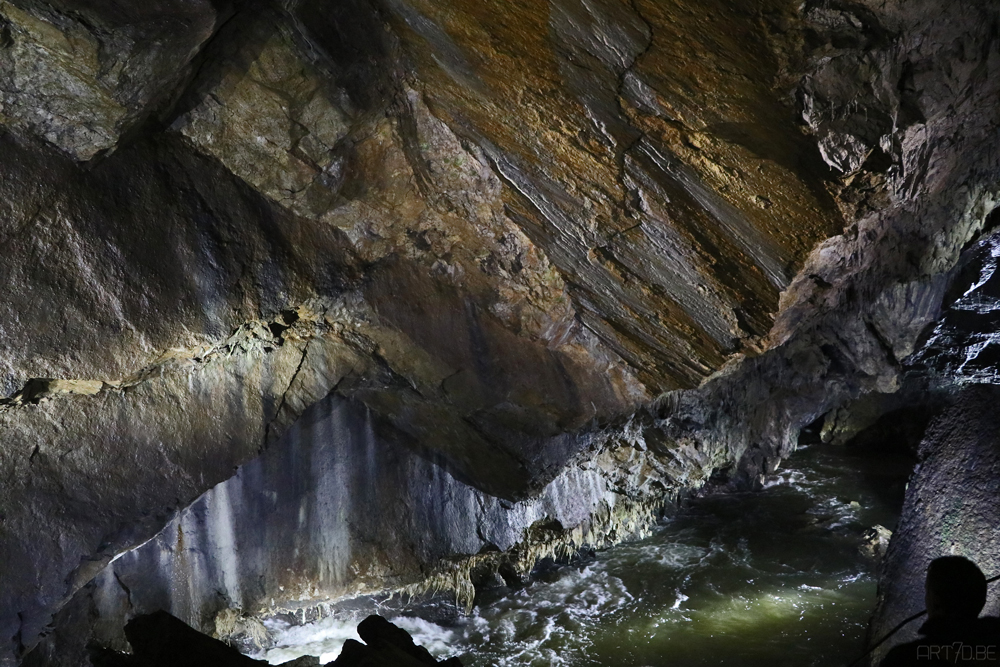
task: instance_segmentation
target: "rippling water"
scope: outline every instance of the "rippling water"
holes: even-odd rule
[[[875,596],[874,565],[858,552],[864,530],[877,523],[892,528],[901,502],[907,462],[856,458],[841,448],[815,446],[798,451],[788,462],[789,469],[766,480],[765,491],[693,500],[646,539],[612,548],[579,563],[547,568],[523,588],[500,587],[481,593],[471,616],[458,615],[451,604],[440,601],[408,606],[397,601],[356,600],[334,615],[307,626],[290,626],[278,620],[270,622],[279,644],[266,655],[273,664],[305,654],[318,655],[324,663],[334,659],[360,619],[374,610],[391,619],[439,658],[458,655],[467,667],[530,665],[617,665],[622,667],[708,665],[845,665],[863,650],[863,637]]]

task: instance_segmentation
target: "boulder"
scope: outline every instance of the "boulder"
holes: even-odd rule
[[[415,644],[408,633],[379,615],[370,615],[358,625],[358,633],[365,643],[349,640],[345,644],[340,655],[332,665],[336,667],[419,667],[423,665],[443,665],[449,667],[461,667],[461,662],[456,656],[443,661],[437,661],[428,650]]]
[[[250,667],[267,665],[268,663],[251,659],[223,642],[199,632],[165,611],[158,611],[151,614],[135,617],[125,625],[125,634],[133,649],[133,654],[125,654],[105,649],[92,649],[91,660],[94,667]]]

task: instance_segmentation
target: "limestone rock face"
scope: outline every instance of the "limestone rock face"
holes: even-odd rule
[[[655,391],[693,387],[735,352],[759,350],[777,307],[777,298],[812,245],[845,224],[819,182],[823,170],[812,143],[803,136],[776,80],[782,72],[785,34],[772,43],[772,32],[795,20],[789,4],[772,2],[761,21],[756,3],[721,3],[717,9],[650,2],[557,2],[537,5],[396,0],[387,5],[435,112],[461,135],[480,145],[507,186],[504,199],[516,221],[567,279],[582,322],[639,371],[642,381]]]
[[[997,260],[1000,255],[1000,237],[995,230],[966,251],[955,271],[955,277],[945,299],[947,307],[926,337],[926,341],[909,361],[915,372],[942,386],[974,384],[998,384],[997,351],[997,311],[1000,306],[997,296],[1000,285],[1000,277],[997,273]],[[994,227],[1000,216],[995,211],[986,223]]]
[[[276,11],[266,11],[253,17],[242,15],[217,38],[221,42],[212,49],[221,55],[209,59],[198,80],[207,89],[191,110],[175,119],[173,127],[206,154],[211,155],[261,193],[298,213],[317,217],[332,207],[344,179],[345,155],[335,150],[350,130],[349,103],[344,92],[329,84],[318,66],[302,56],[296,43],[297,33]]]
[[[8,565],[0,582],[0,664],[13,664],[29,653],[56,661],[89,637],[48,631],[54,612],[79,621],[94,604],[116,619],[198,580],[225,592],[209,604],[199,586],[176,596],[177,614],[205,630],[222,607],[250,612],[265,599],[311,604],[353,591],[458,579],[483,548],[524,563],[542,547],[612,541],[633,532],[681,491],[714,480],[750,487],[794,447],[799,428],[866,393],[895,393],[962,266],[960,257],[998,203],[1000,66],[994,6],[977,2],[831,3],[752,2],[369,0],[228,3],[4,0],[0,4],[0,276],[7,287],[0,304],[0,554]],[[179,540],[194,527],[206,555],[229,549],[224,527],[250,523],[274,501],[296,521],[300,506],[368,513],[349,529],[335,513],[305,530],[301,580],[288,587],[277,569],[300,555],[275,553],[265,528],[235,532],[260,559],[193,566]],[[306,465],[268,490],[259,456],[350,450],[353,442],[379,443],[334,469]],[[355,426],[304,435],[303,413],[350,404]],[[374,494],[373,504],[356,507],[336,494],[340,487]],[[224,502],[245,492],[244,514]],[[423,508],[409,523],[399,507]]]
[[[44,610],[83,583],[119,551],[149,538],[177,505],[191,501],[207,487],[230,476],[235,466],[258,453],[275,419],[295,409],[283,397],[292,382],[322,396],[331,385],[315,388],[308,376],[297,373],[309,337],[327,325],[306,306],[284,315],[276,311],[290,301],[301,305],[314,294],[312,287],[343,273],[344,248],[333,230],[303,229],[299,220],[271,211],[260,197],[221,171],[216,164],[188,156],[188,161],[173,162],[168,145],[135,146],[85,173],[50,153],[46,161],[7,135],[3,151],[5,281],[25,289],[11,292],[0,311],[4,341],[3,381],[10,396],[0,408],[3,433],[3,538],[0,548],[7,563],[2,605],[4,632],[22,642],[45,626]],[[270,275],[245,275],[240,263],[271,261],[290,251]],[[320,383],[333,383],[348,366],[327,367]],[[288,236],[309,240],[296,251]],[[260,319],[260,312],[272,312],[272,320]],[[149,227],[151,218],[169,223]],[[291,332],[285,318],[298,322]]]
[[[152,540],[118,557],[76,593],[54,620],[56,632],[33,651],[27,665],[80,665],[88,640],[120,651],[128,648],[122,628],[129,617],[164,609],[206,633],[234,625],[223,618],[244,618],[256,623],[283,614],[312,614],[326,601],[389,589],[414,593],[435,589],[455,595],[461,605],[472,605],[476,573],[503,571],[525,577],[538,558],[561,556],[583,547],[599,548],[643,532],[682,489],[696,484],[709,462],[691,446],[654,452],[639,428],[630,429],[631,439],[592,437],[591,454],[565,467],[536,497],[510,503],[462,482],[385,432],[375,414],[359,402],[331,396],[319,401],[265,453],[182,511]],[[254,653],[269,647],[266,630],[248,644],[245,632],[223,631]]]
[[[935,558],[946,555],[962,555],[977,563],[988,577],[995,576],[1000,565],[996,559],[998,453],[995,430],[997,389],[995,356],[996,258],[1000,234],[994,229],[963,252],[945,296],[941,317],[924,336],[916,352],[906,359],[902,393],[908,393],[910,403],[921,405],[930,422],[915,452],[919,459],[907,488],[899,526],[894,533],[881,568],[877,607],[869,629],[870,642],[881,638],[899,622],[925,608],[924,582],[927,565]],[[895,644],[916,639],[917,621],[896,634],[872,656],[873,665]],[[1000,597],[993,584],[983,614],[997,615]],[[995,227],[995,211],[986,223]]]
[[[167,0],[145,3],[120,3],[104,0],[47,3],[33,0],[4,1],[0,6],[0,122],[33,133],[78,160],[87,160],[114,149],[122,136],[159,106],[168,103],[186,74],[193,59],[224,18],[215,3],[204,0],[189,2]]]

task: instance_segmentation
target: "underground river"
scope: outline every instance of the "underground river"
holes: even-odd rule
[[[334,659],[360,619],[375,611],[407,630],[439,659],[457,654],[467,667],[530,665],[617,665],[623,667],[705,665],[782,665],[843,666],[862,652],[865,630],[876,599],[875,562],[859,551],[866,530],[877,524],[895,527],[910,460],[863,457],[844,447],[813,445],[797,451],[777,473],[766,479],[763,491],[690,499],[644,539],[607,549],[570,564],[539,567],[530,583],[521,587],[496,586],[480,592],[471,615],[460,614],[448,600],[413,602],[364,598],[341,604],[330,616],[308,625],[295,625],[279,618],[268,622],[278,644],[264,655],[273,664],[307,654],[319,656],[322,664]]]

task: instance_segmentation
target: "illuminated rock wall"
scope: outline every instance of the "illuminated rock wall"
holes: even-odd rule
[[[266,454],[242,467],[233,478],[214,487],[178,515],[153,539],[115,559],[72,599],[55,619],[56,632],[30,655],[28,664],[86,665],[86,642],[92,641],[121,650],[129,649],[121,628],[131,616],[165,609],[208,634],[217,631],[217,618],[236,609],[240,617],[261,619],[290,611],[312,617],[325,605],[347,596],[384,591],[439,591],[471,605],[475,579],[499,572],[522,578],[541,557],[565,557],[581,547],[598,548],[644,532],[678,491],[664,487],[664,470],[652,475],[656,457],[631,446],[586,457],[567,467],[534,498],[510,503],[470,487],[399,442],[377,434],[371,411],[361,404],[331,395],[313,406]],[[697,459],[688,465],[697,474]]]

